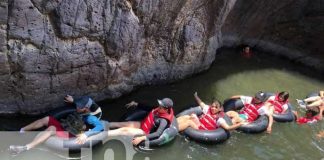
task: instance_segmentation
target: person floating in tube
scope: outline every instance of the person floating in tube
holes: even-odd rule
[[[182,131],[189,127],[200,130],[214,130],[220,127],[221,127],[226,130],[233,130],[237,128],[243,124],[243,122],[237,122],[237,123],[230,126],[225,120],[224,118],[225,114],[223,111],[223,107],[220,101],[213,99],[212,103],[210,105],[206,105],[199,97],[196,91],[194,94],[194,98],[201,108],[203,112],[203,114],[199,117],[195,114],[194,113],[190,115],[184,115],[177,118],[177,120],[179,127],[179,131]]]
[[[272,129],[273,121],[273,114],[282,114],[286,112],[288,108],[288,104],[289,102],[288,97],[289,99],[289,93],[285,91],[281,91],[283,92],[278,93],[273,96],[270,96],[266,101],[264,105],[261,110],[260,109],[261,114],[265,114],[269,117],[269,121],[267,131],[269,133],[271,133]]]
[[[264,106],[266,98],[266,94],[264,92],[260,91],[256,93],[254,97],[240,95],[236,95],[231,97],[233,99],[239,99],[243,102],[244,106],[240,111],[239,113],[235,111],[229,111],[225,113],[232,119],[233,124],[235,124],[241,122],[246,122],[250,123],[256,120],[259,116],[260,115],[268,115],[269,117],[269,121],[267,129],[267,133],[271,133],[271,130],[273,121],[273,117],[271,116],[270,116],[268,107]]]
[[[98,118],[90,114],[90,107],[92,104],[92,99],[85,97],[81,99],[76,103],[76,114],[70,114],[65,122],[67,123],[62,123],[50,115],[35,121],[20,129],[20,132],[23,133],[27,131],[35,130],[43,127],[47,127],[45,131],[40,132],[33,141],[25,145],[10,145],[9,150],[14,156],[20,153],[31,149],[44,142],[52,136],[56,136],[62,138],[67,138],[75,136],[77,137],[75,143],[79,144],[83,144],[87,141],[88,137],[99,133],[103,131],[104,127]],[[84,124],[92,126],[91,130],[84,132],[86,128]],[[73,118],[68,118],[71,117]]]
[[[268,106],[272,116],[273,113],[279,114],[282,114],[286,112],[288,108],[288,104],[289,102],[288,97],[289,99],[289,93],[285,91],[281,91],[283,92],[278,93],[273,96],[270,96],[264,104]]]
[[[157,138],[161,136],[164,130],[168,128],[171,124],[174,118],[173,101],[169,98],[163,98],[162,100],[158,100],[158,106],[151,109],[152,107],[147,106],[143,104],[133,101],[125,105],[128,107],[141,107],[141,109],[145,109],[149,111],[149,114],[141,121],[114,122],[110,122],[109,128],[116,128],[118,129],[108,130],[108,136],[117,136],[121,135],[128,136],[139,136],[133,138],[132,142],[135,146],[145,140],[152,140]]]
[[[296,99],[297,102],[300,107],[306,109],[313,109],[322,105],[324,105],[324,91],[320,91],[319,94],[319,96],[315,96],[304,99],[305,100]]]

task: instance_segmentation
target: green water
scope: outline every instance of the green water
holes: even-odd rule
[[[135,91],[130,94],[115,100],[108,100],[101,103],[104,113],[103,118],[112,121],[118,120],[121,115],[126,112],[124,105],[132,100],[156,104],[156,99],[165,97],[169,97],[173,99],[175,104],[175,111],[178,112],[189,104],[194,104],[193,92],[197,91],[199,95],[205,102],[209,102],[214,96],[223,101],[230,96],[240,94],[251,95],[260,90],[270,92],[276,92],[284,90],[290,92],[290,99],[293,105],[297,105],[293,99],[305,97],[309,93],[320,89],[324,89],[323,75],[319,75],[311,69],[287,62],[286,60],[278,57],[273,57],[264,53],[255,54],[252,59],[245,59],[241,57],[238,52],[233,49],[221,49],[216,57],[216,60],[209,70],[193,77],[170,84],[143,87]],[[224,143],[215,145],[206,145],[188,141],[179,134],[173,142],[148,153],[133,152],[133,148],[129,145],[123,145],[120,140],[110,140],[101,147],[94,150],[91,157],[86,158],[99,160],[104,159],[118,159],[122,160],[131,152],[125,150],[131,150],[135,160],[146,159],[159,160],[202,159],[231,159],[235,160],[254,159],[320,159],[324,157],[324,140],[319,140],[315,138],[315,134],[323,128],[324,124],[321,122],[313,125],[298,125],[294,123],[275,123],[271,134],[262,133],[260,134],[246,134],[233,131],[230,139]],[[12,121],[14,127],[27,123],[28,120],[15,121],[9,118],[6,118],[1,121],[6,123]],[[32,153],[23,153],[27,156],[22,156],[18,159],[29,159],[29,154],[44,154],[43,151],[36,151]],[[49,159],[62,159],[61,157],[51,155]],[[130,139],[125,138],[123,143],[130,144]],[[296,110],[302,112],[298,107]],[[2,149],[5,145],[0,145]]]

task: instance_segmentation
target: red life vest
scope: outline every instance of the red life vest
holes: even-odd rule
[[[167,120],[169,125],[170,125],[173,120],[174,116],[174,113],[172,108],[169,109],[169,112],[171,113],[159,113],[158,110],[160,108],[156,108],[152,110],[141,123],[140,129],[141,128],[144,132],[145,134],[149,134],[154,126],[155,124],[154,125],[155,120],[154,119],[158,117],[159,118],[163,118]]]
[[[298,118],[297,121],[298,124],[313,123],[317,122],[319,120],[318,116],[315,116],[311,118],[302,117]]]
[[[216,114],[212,114],[211,112],[210,105],[207,113],[202,115],[199,119],[200,123],[199,129],[202,130],[214,130],[218,128],[219,126],[217,124],[217,120],[220,118],[224,117],[224,113],[222,110],[220,113]]]
[[[248,58],[248,59],[252,57],[252,51],[248,52],[242,51],[242,53],[241,53],[244,58]]]
[[[279,99],[279,95],[278,94],[276,95],[274,100],[269,100],[268,102],[272,104],[274,107],[275,112],[278,113],[282,113],[284,111],[283,108],[284,110],[283,106],[288,103],[288,100],[287,100],[283,102],[282,103]]]
[[[250,122],[251,122],[257,119],[258,115],[259,115],[258,110],[259,108],[263,106],[263,103],[256,104],[252,102],[250,103],[244,104],[243,110],[239,113],[242,114],[243,114],[247,115],[248,119],[246,119]]]

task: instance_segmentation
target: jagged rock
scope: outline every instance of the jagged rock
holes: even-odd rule
[[[275,0],[271,1],[215,0],[114,0],[12,0],[0,2],[0,56],[0,107],[1,113],[14,113],[37,114],[59,106],[63,105],[63,98],[67,93],[76,96],[89,95],[98,100],[118,97],[133,90],[136,86],[148,84],[164,83],[183,78],[208,68],[215,58],[216,50],[224,45],[232,46],[244,43],[270,51],[276,54],[283,54],[300,63],[312,63],[317,70],[323,69],[322,60],[314,61],[312,57],[314,51],[323,52],[323,10],[321,4],[324,0],[309,0],[299,1],[289,0],[283,1]]]

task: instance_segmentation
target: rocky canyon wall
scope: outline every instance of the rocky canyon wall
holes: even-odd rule
[[[100,101],[105,98],[114,98],[131,91],[135,86],[172,81],[207,69],[214,59],[220,40],[220,28],[231,8],[235,4],[235,0],[134,0],[130,1],[124,0],[10,0],[1,2],[0,59],[0,86],[1,90],[0,97],[0,107],[2,113],[11,113],[36,114],[63,105],[62,99],[67,93],[76,96],[89,95]]]
[[[319,42],[323,42],[323,1],[319,0],[283,1],[276,0],[272,1],[260,0],[255,1],[233,0],[0,0],[0,113],[11,113],[37,114],[59,106],[63,105],[63,98],[67,93],[76,96],[89,95],[98,100],[102,100],[106,98],[115,98],[131,91],[137,86],[148,84],[164,83],[183,78],[208,68],[215,58],[216,50],[223,45],[232,46],[242,43],[263,47],[270,50],[275,46],[283,48],[284,54],[290,54],[293,49],[299,52],[309,54],[313,57],[315,51],[323,53],[323,48]],[[304,37],[308,40],[306,45]]]

